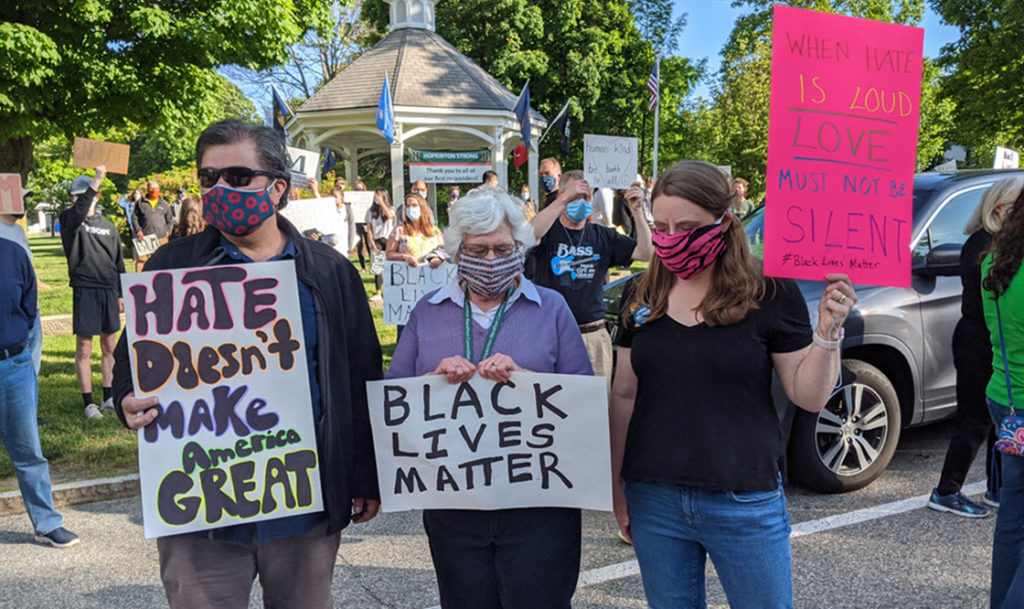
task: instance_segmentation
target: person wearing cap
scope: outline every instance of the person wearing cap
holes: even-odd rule
[[[24,230],[18,221],[25,216],[24,212],[17,214],[0,214],[0,239],[4,239],[17,243],[25,252],[31,261],[33,256]],[[38,313],[29,331],[27,347],[32,354],[35,371],[38,376],[41,364],[41,355],[42,339],[41,320]],[[21,188],[23,201],[27,208],[28,198],[34,192],[30,189]]]
[[[48,464],[42,453],[37,424],[38,388],[36,373],[32,364],[32,353],[28,342],[30,329],[38,316],[37,285],[31,261],[23,248],[7,239],[0,239],[0,293],[0,437],[14,466],[25,509],[33,525],[37,541],[63,548],[79,543],[78,536],[64,528],[62,516],[54,509]]]
[[[115,225],[96,213],[96,205],[100,197],[99,189],[107,171],[102,164],[95,169],[95,179],[83,174],[73,181],[69,192],[74,204],[62,213],[60,219],[63,248],[68,261],[70,284],[73,290],[73,332],[76,337],[75,367],[85,407],[85,416],[90,419],[102,418],[102,414],[93,401],[91,358],[93,337],[100,334],[103,393],[102,409],[113,410],[112,389],[113,354],[120,328],[120,313],[124,308],[121,300],[120,274],[125,272],[121,242]]]
[[[147,192],[139,202],[135,205],[133,223],[136,232],[135,237],[140,240],[149,235],[155,235],[161,246],[167,243],[169,236],[175,225],[175,215],[170,205],[160,197],[160,186],[158,182],[150,179],[147,183]],[[136,257],[136,271],[141,271],[145,263],[149,259],[149,255]]]

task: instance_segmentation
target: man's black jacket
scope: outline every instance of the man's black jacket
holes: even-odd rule
[[[116,225],[97,214],[87,215],[97,192],[90,188],[77,197],[73,205],[62,212],[60,216],[62,245],[68,262],[69,276],[69,285],[73,287],[103,288],[121,291],[120,277],[125,271],[121,242]]]
[[[328,532],[333,533],[349,525],[353,498],[379,499],[379,493],[365,382],[382,378],[382,355],[364,288],[355,268],[329,246],[305,238],[285,219],[277,214],[278,225],[294,243],[297,253],[295,261],[298,280],[309,286],[313,294],[317,323],[317,371],[321,397],[321,416],[315,423],[324,503],[329,522]],[[210,266],[224,255],[219,231],[209,227],[199,234],[174,240],[160,248],[145,265],[145,271]],[[115,408],[124,424],[125,420],[121,400],[134,391],[126,336],[123,332],[116,347],[113,385]]]
[[[158,239],[163,239],[169,236],[174,227],[175,219],[174,214],[169,204],[163,199],[159,199],[155,207],[144,197],[136,202],[133,217],[135,230],[140,231],[145,235],[156,235]]]

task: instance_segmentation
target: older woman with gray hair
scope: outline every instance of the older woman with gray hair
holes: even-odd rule
[[[450,227],[445,234],[446,247],[458,265],[457,275],[444,287],[423,297],[413,309],[388,373],[389,378],[441,374],[452,384],[466,382],[478,373],[490,381],[505,382],[514,371],[591,375],[592,371],[578,327],[563,297],[556,291],[537,286],[522,276],[524,252],[534,241],[533,230],[512,198],[499,188],[483,186],[470,191],[451,210]],[[433,560],[443,609],[569,609],[580,566],[581,510],[539,506],[531,508],[496,510],[424,510],[423,518]]]

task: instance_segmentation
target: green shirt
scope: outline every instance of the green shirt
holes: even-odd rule
[[[1002,320],[1002,331],[1006,345],[1006,356],[1009,368],[1015,409],[1024,409],[1024,273],[1018,271],[1005,292],[999,299],[999,310]],[[993,347],[993,374],[987,387],[986,396],[999,404],[1006,405],[1010,403],[1008,392],[995,302],[993,293],[982,286],[982,297],[985,320],[990,332],[990,336]],[[982,264],[982,278],[986,277],[992,265],[992,254],[988,254]]]

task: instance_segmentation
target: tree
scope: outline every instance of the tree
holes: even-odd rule
[[[551,120],[568,98],[572,98],[571,111],[573,150],[563,164],[568,168],[582,166],[581,136],[585,133],[639,136],[648,97],[645,84],[654,62],[654,53],[650,43],[642,38],[626,0],[600,0],[584,3],[573,0],[461,0],[457,2],[440,2],[436,8],[437,32],[516,94],[529,78],[533,108]],[[362,16],[376,31],[366,41],[373,45],[387,30],[389,12],[384,0],[365,0]],[[670,89],[685,94],[697,77],[697,71],[687,60],[680,58],[682,69],[670,71],[673,80],[662,79],[662,90]],[[558,140],[552,136],[541,144],[541,156],[558,155]]]
[[[669,0],[629,0],[629,7],[635,17],[636,25],[642,37],[651,43],[655,51],[664,57],[672,56],[678,48],[678,39],[686,25],[686,13],[673,18],[674,4]]]
[[[241,66],[229,66],[225,72],[232,81],[267,91],[271,84],[275,84],[286,98],[297,98],[300,102],[308,99],[350,63],[363,49],[361,42],[369,33],[367,26],[359,17],[363,0],[324,0],[311,6],[312,12],[304,16],[304,21],[308,28],[301,38],[285,49],[286,60],[282,63],[262,70],[251,70]]]
[[[0,5],[0,172],[20,172],[24,178],[32,166],[33,142],[56,134],[69,138],[81,133],[110,130],[161,129],[183,122],[184,118],[197,113],[206,101],[205,88],[213,85],[212,70],[225,64],[238,64],[257,70],[285,61],[284,48],[302,34],[304,17],[319,0],[197,0],[157,4],[144,0],[9,0]]]
[[[954,102],[955,141],[971,149],[975,165],[990,165],[995,144],[1019,148],[1024,146],[1024,64],[1021,60],[1021,41],[1024,34],[1024,4],[1017,2],[982,0],[932,0],[932,6],[945,22],[959,29],[959,40],[943,47],[939,62],[944,71],[942,93]]]

